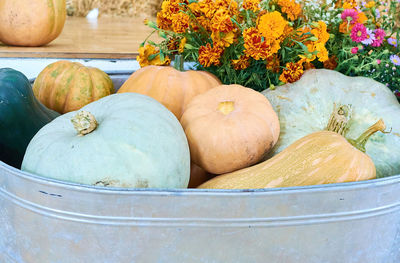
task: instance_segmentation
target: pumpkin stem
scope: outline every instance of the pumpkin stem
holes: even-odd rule
[[[90,112],[84,111],[79,111],[75,116],[71,118],[71,121],[79,136],[82,136],[90,133],[97,128],[98,124],[94,116]]]
[[[348,123],[351,118],[352,111],[351,106],[352,105],[340,105],[338,108],[335,102],[334,107],[334,109],[330,117],[326,130],[335,132],[343,136],[345,135],[348,129]]]
[[[182,55],[175,55],[174,62],[174,67],[175,69],[180,71],[184,71],[184,60]]]
[[[218,104],[218,110],[225,115],[227,115],[234,110],[234,102],[232,101],[223,101]]]
[[[349,142],[355,147],[359,150],[365,153],[366,152],[365,145],[368,140],[372,135],[378,131],[380,131],[383,133],[389,133],[392,131],[386,132],[385,131],[386,127],[384,121],[381,119],[379,119],[376,123],[371,126],[355,140],[351,139],[348,139]]]

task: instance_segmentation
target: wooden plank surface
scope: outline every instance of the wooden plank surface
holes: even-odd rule
[[[90,20],[80,17],[68,17],[62,33],[58,38],[46,46],[40,47],[16,47],[6,46],[0,43],[0,57],[26,57],[41,58],[45,57],[50,58],[83,58],[134,59],[136,58],[139,45],[148,35],[152,30],[143,24],[143,19],[137,18],[115,17],[101,17],[96,20]]]

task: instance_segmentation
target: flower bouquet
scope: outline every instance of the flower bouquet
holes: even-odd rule
[[[146,38],[139,49],[138,61],[142,67],[149,65],[167,65],[171,63],[171,58],[178,54],[183,55],[185,61],[193,62],[193,68],[211,72],[225,84],[237,83],[259,91],[286,83],[291,83],[299,80],[305,70],[311,68],[324,68],[333,69],[350,76],[366,76],[383,83],[399,94],[400,81],[399,14],[400,1],[379,2],[333,1],[307,1],[297,2],[293,0],[246,0],[242,1],[228,0],[164,0],[156,22],[144,20],[162,39],[158,44]]]

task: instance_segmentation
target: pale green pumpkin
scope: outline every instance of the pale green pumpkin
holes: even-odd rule
[[[360,134],[377,121],[382,118],[390,133],[375,133],[366,144],[366,154],[370,156],[376,167],[378,177],[400,174],[400,105],[394,95],[386,86],[371,79],[363,77],[349,77],[335,71],[321,69],[307,70],[299,81],[278,87],[274,90],[269,89],[262,92],[268,99],[277,113],[280,121],[281,129],[280,138],[270,155],[275,155],[297,140],[311,133],[325,129],[336,104],[336,107],[351,105],[351,115],[345,137],[349,139],[357,138]]]
[[[87,105],[78,111],[67,113],[57,118],[41,129],[31,141],[25,154],[21,169],[42,176],[82,184],[115,187],[144,188],[184,188],[188,186],[190,174],[190,154],[187,140],[183,130],[176,117],[161,104],[152,98],[143,95],[132,93],[123,93],[108,96]]]

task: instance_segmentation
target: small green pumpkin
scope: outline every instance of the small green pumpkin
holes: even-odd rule
[[[300,80],[294,83],[263,91],[264,95],[268,98],[279,117],[281,128],[280,138],[270,155],[275,155],[299,139],[314,132],[320,131],[327,128],[332,112],[342,107],[344,111],[349,107],[351,116],[347,126],[348,130],[342,131],[347,139],[355,139],[366,129],[381,118],[391,132],[386,134],[376,133],[369,139],[365,146],[366,154],[370,156],[376,167],[378,177],[390,176],[400,174],[400,105],[393,93],[384,85],[369,78],[363,77],[349,77],[335,71],[323,69],[314,69],[306,71]]]
[[[0,160],[19,169],[28,144],[38,130],[58,116],[60,115],[53,110],[48,109],[37,100],[34,95],[29,81],[23,73],[9,68],[2,68],[0,71]]]
[[[46,177],[82,184],[99,186],[137,188],[187,188],[190,176],[190,154],[187,139],[179,122],[171,112],[156,100],[144,95],[133,93],[122,93],[108,96],[87,105],[80,110],[62,115],[41,129],[29,144],[22,165],[22,170]]]

